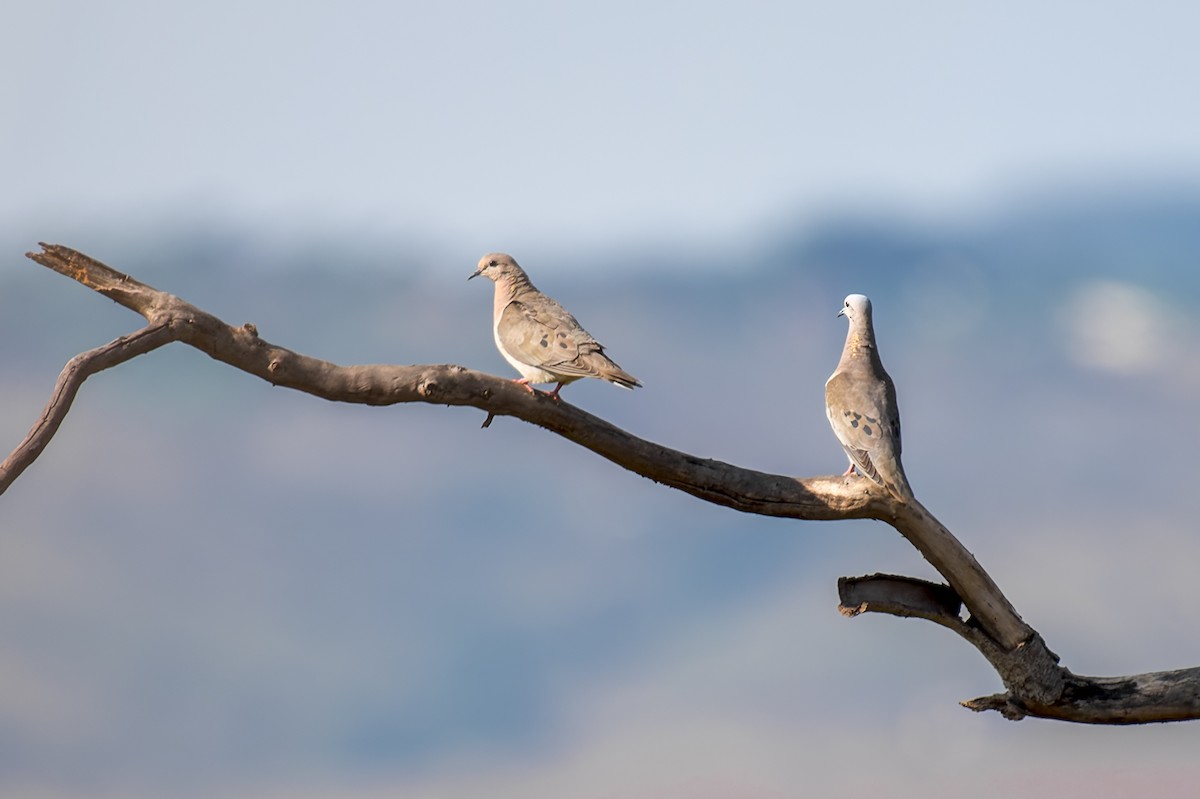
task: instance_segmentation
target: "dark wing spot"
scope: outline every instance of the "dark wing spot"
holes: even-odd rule
[[[848,410],[844,410],[843,412],[843,416],[849,416],[851,413],[852,412]]]
[[[850,424],[852,428],[858,428],[859,424],[858,419],[853,419],[855,420],[851,420]]]
[[[857,420],[862,418],[862,414],[855,412],[853,414],[855,419]]]
[[[877,424],[878,420],[875,418],[868,416],[866,417],[865,417],[868,422],[872,424]]]
[[[559,348],[563,349],[567,349],[567,344],[563,342],[560,341],[558,344]]]
[[[863,432],[869,436],[873,435],[872,428],[868,425],[863,425]]]
[[[549,346],[547,337],[543,336],[539,343],[540,347],[547,347]]]

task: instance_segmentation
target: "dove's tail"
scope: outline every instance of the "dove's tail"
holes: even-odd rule
[[[613,367],[605,370],[600,375],[601,378],[625,389],[631,389],[643,386],[639,380],[614,364]]]

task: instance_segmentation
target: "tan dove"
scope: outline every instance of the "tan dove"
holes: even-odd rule
[[[523,377],[514,381],[537,393],[530,383],[558,383],[548,395],[557,400],[562,386],[584,377],[596,377],[628,389],[641,386],[640,382],[605,355],[603,347],[557,302],[535,288],[524,271],[510,255],[490,252],[481,259],[476,270],[468,279],[483,275],[495,283],[493,331],[496,344],[501,354]]]
[[[845,474],[850,475],[855,470],[885,488],[902,502],[914,497],[901,464],[901,429],[894,384],[882,365],[875,341],[870,300],[860,293],[847,296],[839,316],[846,316],[849,321],[849,330],[838,366],[826,384],[826,410],[833,431],[848,455],[851,465]]]

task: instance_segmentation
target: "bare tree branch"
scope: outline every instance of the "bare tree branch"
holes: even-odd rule
[[[146,353],[177,339],[169,324],[157,321],[134,333],[119,338],[107,344],[76,356],[66,364],[60,374],[50,398],[41,415],[27,436],[0,466],[0,495],[40,455],[59,428],[71,406],[80,387],[87,377]]]
[[[0,494],[41,454],[59,427],[83,381],[91,375],[174,341],[181,341],[225,363],[267,381],[333,401],[377,405],[417,402],[474,407],[486,412],[485,428],[495,416],[511,416],[551,431],[631,471],[715,504],[750,513],[806,520],[870,518],[886,522],[903,535],[946,578],[946,585],[886,574],[840,580],[841,610],[850,616],[869,611],[925,619],[950,629],[976,647],[999,674],[1007,692],[962,703],[973,710],[997,710],[1013,720],[1029,715],[1086,723],[1125,724],[1200,718],[1200,668],[1113,678],[1079,677],[1063,667],[965,547],[918,501],[901,502],[867,479],[829,476],[802,478],[773,475],[687,454],[641,439],[566,402],[535,395],[511,381],[452,365],[336,365],[265,342],[250,323],[236,328],[176,297],[155,289],[68,247],[42,244],[43,252],[27,254],[34,261],[69,277],[143,316],[149,324],[139,331],[73,358],[63,369],[49,402],[31,431],[0,467]]]
[[[1023,703],[1009,692],[962,702],[963,706],[976,711],[997,710],[1010,719],[1019,719],[1027,715],[1083,723],[1110,725],[1124,725],[1189,720],[1200,718],[1200,667],[1109,678],[1076,676],[1068,671],[1061,700],[1057,703],[1032,705]]]
[[[977,626],[959,617],[958,597],[949,586],[903,576],[877,574],[858,578],[841,578],[838,583],[841,613],[852,617],[868,611],[929,620],[951,630],[975,646],[999,674],[1010,691],[961,702],[963,706],[976,711],[995,710],[1012,720],[1033,716],[1082,723],[1115,725],[1200,719],[1200,667],[1111,678],[1079,676],[1058,665],[1058,657],[1047,648],[1038,634],[1017,650],[1006,651]],[[1024,650],[1037,654],[1031,657],[1021,657]]]

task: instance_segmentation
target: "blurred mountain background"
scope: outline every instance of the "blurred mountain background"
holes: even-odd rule
[[[1200,443],[1200,110],[1180,88],[1200,64],[1191,39],[1200,11],[1017,4],[1002,12],[934,2],[922,16],[878,2],[855,12],[806,4],[647,4],[568,10],[531,5],[369,9],[218,3],[201,10],[122,2],[107,10],[67,1],[22,8],[1,56],[0,431],[11,448],[27,433],[69,357],[140,327],[140,318],[21,256],[40,240],[70,245],[284,347],[341,363],[454,363],[512,377],[491,341],[491,287],[465,281],[483,252],[507,249],[646,385],[632,394],[592,380],[567,387],[564,398],[640,436],[698,455],[784,475],[840,473],[846,461],[824,418],[823,387],[844,342],[841,299],[853,291],[872,296],[882,356],[900,391],[907,471],[918,497],[961,538],[1070,669],[1112,675],[1200,665],[1193,569],[1200,560],[1193,455]],[[874,522],[804,523],[736,514],[651,483],[536,428],[466,408],[338,406],[269,385],[175,345],[89,379],[51,446],[0,500],[0,797],[565,797],[1000,796],[1191,796],[1200,777],[1195,723],[1118,730],[971,715],[957,701],[1001,690],[994,672],[961,641],[926,623],[837,614],[836,577],[880,571],[935,576],[892,528]]]
[[[590,757],[624,759],[632,738],[667,760],[644,769],[667,786],[712,772],[733,793],[760,784],[736,746],[753,748],[783,792],[802,773],[827,786],[846,785],[844,772],[810,771],[798,746],[827,768],[833,753],[818,741],[851,716],[894,751],[914,730],[954,749],[958,770],[983,768],[997,745],[1036,764],[1047,741],[1069,747],[1095,732],[967,715],[954,702],[999,688],[987,666],[953,637],[891,619],[843,621],[834,611],[836,576],[880,570],[934,576],[891,529],[875,523],[791,523],[719,510],[628,474],[546,433],[505,418],[484,432],[478,411],[413,406],[377,409],[333,405],[261,383],[177,345],[90,379],[57,439],[4,498],[3,618],[6,680],[0,772],[11,787],[49,781],[65,794],[144,789],[149,796],[226,793],[243,781],[284,780],[290,794],[312,781],[379,781],[464,780],[515,780],[512,795],[542,793],[525,783],[532,763],[564,758],[569,776],[536,778],[594,781]],[[632,395],[595,382],[570,386],[565,397],[648,439],[764,471],[802,475],[840,472],[844,460],[822,414],[823,381],[836,363],[846,326],[835,315],[846,292],[874,297],[882,353],[900,388],[908,468],[920,495],[964,540],[1072,669],[1121,674],[1200,663],[1200,647],[1178,629],[1199,610],[1188,586],[1196,549],[1190,457],[1200,434],[1188,421],[1200,399],[1200,328],[1192,312],[1200,283],[1200,193],[1146,192],[1060,200],[964,227],[843,218],[764,241],[731,262],[554,253],[580,270],[578,278],[525,262],[539,284],[565,302],[647,386]],[[288,251],[224,229],[128,242],[90,253],[234,322],[253,321],[267,340],[339,362],[451,362],[508,375],[490,339],[490,288],[464,282],[474,262],[436,263],[407,251],[315,238]],[[66,358],[138,326],[139,318],[44,269],[12,256],[1,280],[6,439],[16,443],[36,416]],[[1124,751],[1144,745],[1155,763],[1196,743],[1187,727],[1107,733]],[[1067,767],[1111,776],[1089,751]],[[906,769],[925,745],[910,741],[891,769]],[[863,786],[895,780],[884,768],[849,780]]]

